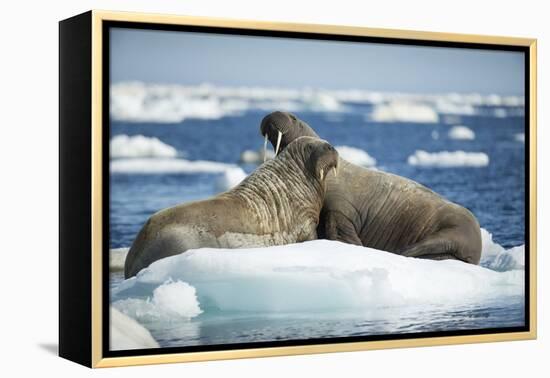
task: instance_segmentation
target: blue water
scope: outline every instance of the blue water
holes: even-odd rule
[[[365,121],[363,114],[348,113],[344,114],[300,113],[299,116],[309,123],[321,137],[336,145],[344,145],[364,149],[377,160],[377,167],[385,171],[408,177],[423,184],[451,200],[468,208],[477,216],[481,226],[493,234],[493,240],[506,248],[525,244],[525,145],[515,140],[514,135],[524,132],[524,117],[497,118],[484,116],[462,116],[460,124],[465,125],[476,133],[475,141],[450,140],[446,135],[452,125],[441,124],[387,123],[379,124]],[[309,316],[294,314],[204,314],[183,323],[146,325],[162,346],[178,346],[204,344],[220,344],[310,338],[502,327],[523,326],[525,318],[523,298],[516,298],[506,303],[471,304],[452,308],[437,306],[383,311],[363,315]],[[210,197],[216,193],[215,174],[116,174],[111,176],[110,233],[110,248],[129,247],[140,228],[150,215],[163,208],[187,201]],[[111,136],[120,134],[153,136],[178,149],[181,157],[192,160],[198,159],[238,164],[241,152],[247,149],[258,150],[264,144],[259,132],[259,125],[264,113],[250,112],[239,116],[225,117],[219,120],[187,120],[179,124],[128,123],[112,122]],[[491,160],[487,167],[430,168],[407,165],[407,157],[420,149],[431,152],[460,150],[486,153]],[[123,278],[120,273],[112,273],[111,286],[117,285]],[[246,172],[251,172],[255,166],[243,166]],[[432,139],[433,130],[439,133],[439,139]]]

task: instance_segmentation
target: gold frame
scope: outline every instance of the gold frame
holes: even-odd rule
[[[102,11],[93,10],[92,15],[92,186],[92,251],[91,255],[92,277],[92,367],[105,367],[228,359],[275,356],[397,348],[504,341],[536,339],[536,314],[537,310],[536,299],[536,209],[537,190],[536,137],[536,59],[537,39],[494,36],[443,33],[314,24],[283,23],[153,14]],[[305,346],[273,347],[249,349],[182,353],[103,358],[102,351],[102,188],[102,21],[122,21],[146,23],[206,26],[276,31],[306,32],[323,34],[380,37],[404,39],[503,45],[528,47],[530,56],[530,107],[529,111],[530,137],[528,142],[530,147],[530,233],[529,237],[530,249],[530,293],[530,330],[525,332],[423,338],[310,345]]]

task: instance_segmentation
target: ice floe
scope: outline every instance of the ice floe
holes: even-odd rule
[[[129,158],[152,157],[160,157],[169,158],[178,156],[178,151],[173,147],[163,142],[155,137],[148,137],[141,135],[130,136],[123,134],[111,137],[110,144],[110,158]]]
[[[109,267],[110,271],[120,271],[124,270],[124,267],[125,261],[129,248],[115,248],[110,250],[109,257]]]
[[[341,111],[346,108],[329,92],[322,90],[313,90],[308,88],[301,90],[274,88],[250,87],[218,87],[206,84],[195,86],[191,86],[160,84],[150,84],[139,82],[122,82],[111,85],[111,92],[110,115],[116,121],[139,122],[179,123],[187,119],[219,119],[226,116],[237,115],[250,110],[257,110],[270,111],[280,109],[288,111],[307,111],[332,112]]]
[[[525,250],[524,245],[517,246],[507,250],[503,247],[492,240],[492,234],[481,227],[482,245],[482,257],[480,263],[481,266],[497,271],[523,270],[525,266]]]
[[[340,157],[349,162],[358,165],[366,167],[372,167],[376,165],[376,160],[372,157],[365,151],[361,149],[353,147],[347,146],[335,146],[335,148],[338,152]]]
[[[118,159],[110,161],[110,170],[112,174],[156,174],[181,173],[185,174],[202,173],[223,173],[227,170],[237,167],[237,165],[218,162],[201,160],[191,161],[193,160],[166,158],[137,158],[133,159]]]
[[[442,98],[435,101],[435,105],[437,112],[441,114],[452,115],[473,115],[477,113],[474,106],[470,104],[466,103],[456,102],[452,102]]]
[[[493,113],[496,118],[506,118],[508,115],[508,113],[506,109],[501,108],[497,108],[493,110]]]
[[[430,167],[486,167],[489,163],[489,157],[486,153],[480,152],[450,151],[430,152],[421,150],[417,150],[414,154],[408,157],[408,164],[413,166]]]
[[[454,126],[449,130],[448,134],[449,138],[457,140],[473,140],[475,139],[475,135],[474,131],[467,127],[462,125],[456,125],[458,126]]]
[[[226,191],[236,186],[242,182],[247,176],[246,172],[242,168],[238,167],[232,167],[227,169],[216,179],[216,187],[219,192]]]
[[[318,88],[236,87],[228,87],[205,84],[190,86],[171,84],[158,84],[138,82],[121,82],[111,85],[110,112],[112,119],[119,121],[140,122],[178,123],[190,118],[199,119],[218,119],[254,110],[268,111],[279,110],[298,112],[304,111],[317,112],[344,112],[353,111],[355,105],[369,104],[374,107],[370,119],[380,122],[419,122],[428,123],[437,122],[438,116],[461,115],[468,116],[478,114],[480,109],[489,108],[489,115],[502,116],[522,113],[515,111],[524,107],[524,96],[481,95],[477,93],[461,94],[457,93],[423,94],[392,92],[380,92],[356,89],[331,90]]]
[[[525,141],[525,134],[523,133],[518,133],[514,135],[514,138],[516,141],[524,143]]]
[[[296,244],[263,248],[237,249],[214,249],[208,248],[193,250],[157,261],[134,277],[124,281],[112,291],[112,299],[116,308],[141,322],[159,319],[188,319],[205,312],[266,312],[270,313],[356,311],[385,307],[432,304],[480,303],[524,294],[524,272],[520,264],[511,264],[505,256],[509,254],[519,258],[522,247],[507,251],[498,248],[486,234],[484,240],[483,262],[487,267],[468,264],[454,260],[440,261],[408,258],[387,252],[328,240],[318,240]]]
[[[132,318],[116,309],[111,306],[110,311],[110,350],[117,350],[142,349],[159,348],[158,344],[151,335],[149,331]]]
[[[439,119],[438,113],[431,107],[427,105],[410,102],[405,102],[398,101],[394,102],[375,105],[371,115],[371,119],[376,122],[403,122],[426,123],[437,123]]]
[[[241,153],[240,158],[240,162],[246,164],[256,164],[256,165],[264,163],[264,154],[263,149],[259,151],[251,150],[246,150]],[[265,156],[267,160],[274,158],[275,154],[273,150],[266,149]]]

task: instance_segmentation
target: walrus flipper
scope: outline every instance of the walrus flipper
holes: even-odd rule
[[[472,261],[472,259],[466,251],[463,245],[458,241],[453,239],[453,234],[450,232],[439,232],[417,243],[416,243],[399,253],[404,256],[437,260],[453,259],[465,262],[477,264],[477,261]]]
[[[330,240],[334,240],[356,245],[363,246],[362,242],[353,223],[340,212],[328,211],[324,215],[325,237]]]

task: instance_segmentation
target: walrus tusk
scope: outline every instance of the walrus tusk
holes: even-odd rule
[[[338,174],[338,169],[336,166],[332,168],[332,170],[334,174],[335,178]]]
[[[320,170],[319,177],[320,175],[320,180],[322,181],[324,177],[324,170],[322,167]]]
[[[268,135],[266,132],[264,140],[263,157],[263,162],[265,163],[267,159],[267,147],[268,139]]]
[[[277,155],[279,150],[282,137],[282,135],[283,135],[281,131],[278,131],[278,137],[275,151],[275,155]]]

